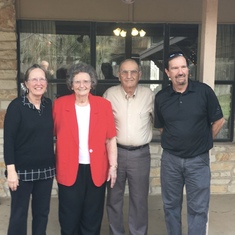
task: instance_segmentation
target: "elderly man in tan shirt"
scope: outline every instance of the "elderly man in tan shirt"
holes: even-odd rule
[[[148,225],[148,198],[149,186],[150,158],[149,143],[152,138],[153,110],[154,102],[154,94],[149,88],[139,85],[138,82],[141,76],[141,71],[139,66],[135,60],[127,59],[120,64],[119,71],[119,79],[121,84],[110,88],[102,95],[111,102],[116,124],[117,133],[118,159],[118,163],[117,180],[114,188],[108,187],[107,202],[107,210],[110,230],[110,234],[115,235],[124,235],[125,231],[123,221],[123,198],[127,179],[128,182],[129,192],[129,235],[147,235]]]

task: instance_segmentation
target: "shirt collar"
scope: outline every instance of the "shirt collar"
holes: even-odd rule
[[[122,85],[121,87],[126,99],[132,98],[136,98],[135,97],[137,93],[138,88],[138,84],[136,88],[136,89],[132,97],[128,96],[128,95],[125,91],[123,87]]]
[[[195,90],[194,84],[193,83],[191,79],[188,79],[188,85],[186,89],[182,94],[187,94],[189,92],[194,92]],[[177,93],[173,88],[172,84],[171,82],[169,86],[170,86],[169,92],[171,95]]]
[[[22,102],[24,106],[26,106],[31,109],[36,109],[36,107],[31,103],[29,101],[27,97],[28,96],[23,95],[22,98]],[[41,109],[45,108],[45,103],[46,101],[44,97],[42,97],[40,106],[40,110],[43,110]]]

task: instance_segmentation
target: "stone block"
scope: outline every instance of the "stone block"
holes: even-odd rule
[[[227,185],[211,185],[211,193],[214,194],[222,194],[227,193]]]
[[[228,185],[230,183],[230,179],[212,179],[211,182],[212,185]]]
[[[16,80],[15,83],[15,89],[11,89],[5,90],[2,89],[0,93],[0,100],[6,100],[10,101],[17,97]],[[0,81],[1,83],[1,79]]]
[[[16,81],[17,75],[17,70],[0,70],[0,78],[1,80],[6,79],[15,79]]]
[[[157,186],[161,186],[161,183],[160,178],[151,178],[150,182],[151,186],[152,187]]]
[[[216,162],[216,158],[214,154],[213,156],[211,153],[210,158],[210,162]]]
[[[0,110],[0,128],[2,129],[3,128],[3,124],[5,115],[5,110]]]
[[[16,42],[17,40],[17,36],[15,32],[1,32],[0,37],[0,42],[5,42],[3,41],[7,42],[10,41]]]
[[[215,153],[221,152],[225,152],[226,150],[226,149],[225,145],[215,144],[214,145],[214,146],[211,151],[213,153],[214,153],[217,152]]]
[[[15,6],[15,1],[9,0],[4,2],[4,5],[1,6],[0,11],[0,30],[6,31],[13,30],[15,31],[16,25]]]
[[[5,162],[4,164],[3,159],[1,159],[0,164],[0,168],[5,168]]]
[[[160,161],[156,159],[151,159],[151,167],[160,167]]]
[[[160,168],[151,168],[150,171],[150,177],[160,177]]]
[[[0,70],[6,70],[4,69],[9,70],[11,69],[16,70],[17,66],[17,62],[16,59],[8,60],[0,59]],[[0,44],[1,46],[1,42]]]
[[[150,150],[152,154],[156,154],[160,156],[161,156],[162,149],[160,143],[151,143],[150,146]]]
[[[229,177],[230,179],[231,175],[231,172],[229,171],[224,171],[226,172],[221,172],[221,177],[227,177],[228,178]]]
[[[8,106],[11,101],[0,101],[0,109],[2,110],[6,110]]]
[[[4,59],[5,60],[15,60],[17,59],[17,55],[16,50],[3,50],[1,51],[0,52],[0,58]]]
[[[211,169],[212,173],[214,171],[229,171],[233,169],[234,167],[233,163],[232,165],[231,162],[214,162],[216,163],[211,163]]]
[[[219,161],[235,161],[235,153],[233,152],[223,152],[225,153],[220,153],[216,154],[216,160]]]
[[[2,90],[9,89],[14,89],[15,88],[16,89],[17,88],[17,84],[15,80],[0,80],[0,86]]]
[[[16,52],[17,46],[16,42],[1,42],[0,44],[0,48],[1,52],[3,50],[15,50],[15,54]]]
[[[211,172],[211,178],[216,178],[220,177],[220,173],[218,172]]]

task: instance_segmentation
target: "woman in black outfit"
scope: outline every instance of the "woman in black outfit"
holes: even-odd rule
[[[32,208],[32,235],[45,235],[47,225],[53,179],[55,175],[55,165],[53,145],[53,131],[52,104],[51,100],[43,96],[46,91],[47,85],[46,73],[39,65],[35,64],[26,71],[24,82],[26,89],[26,93],[21,97],[14,99],[8,106],[4,122],[4,159],[6,167],[6,172],[7,180],[11,195],[11,210],[8,231],[8,235],[27,235],[27,220],[30,197],[32,198],[31,204]]]

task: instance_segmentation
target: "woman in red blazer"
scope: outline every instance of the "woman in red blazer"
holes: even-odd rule
[[[90,91],[97,83],[97,75],[92,66],[82,63],[72,66],[68,72],[67,81],[67,85],[73,92],[73,94],[61,97],[54,101],[53,113],[54,121],[54,128],[56,139],[56,175],[58,183],[59,207],[59,218],[61,229],[61,235],[72,235],[76,234],[85,235],[99,235],[103,215],[106,181],[110,181],[111,188],[115,184],[116,178],[117,158],[116,135],[116,131],[114,119],[110,102],[101,97],[93,96]]]

